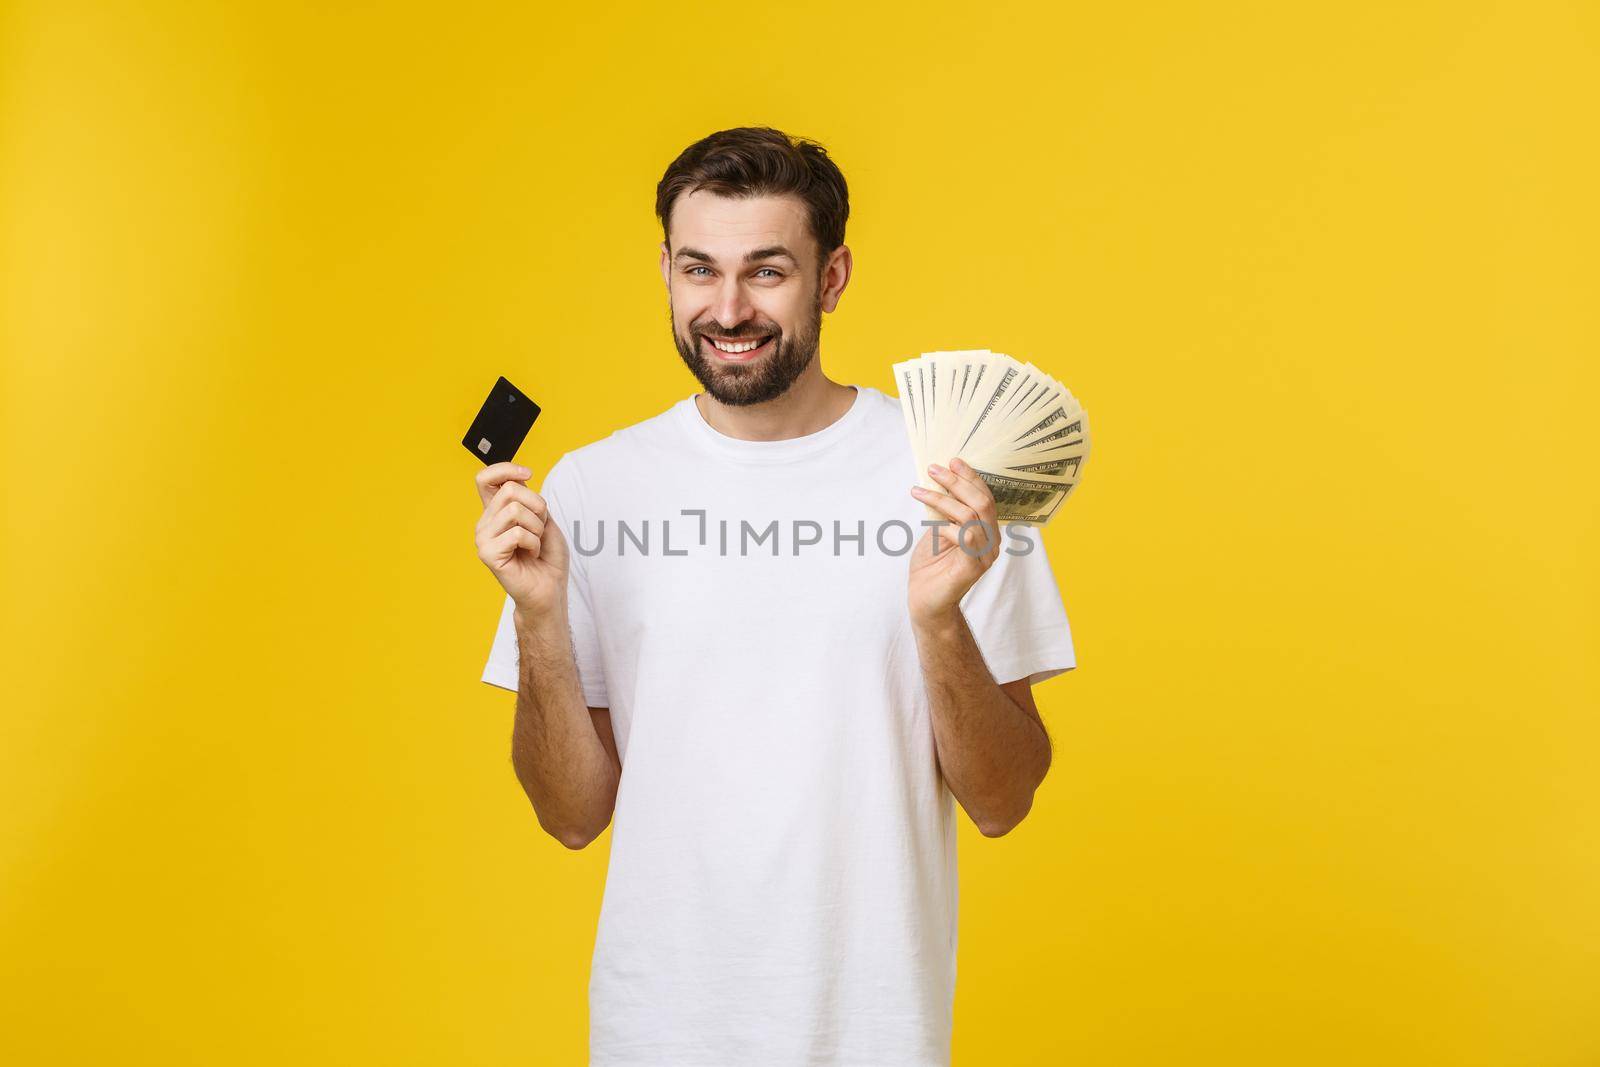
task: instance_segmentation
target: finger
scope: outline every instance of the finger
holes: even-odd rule
[[[975,507],[979,520],[982,524],[982,539],[978,538],[976,529],[969,530],[969,537],[982,545],[980,558],[991,564],[998,556],[1000,540],[1000,524],[997,512],[997,505],[991,488],[978,471],[960,457],[953,457],[950,466],[951,471],[966,484],[971,487],[972,496],[965,497],[971,503],[974,495],[978,498]]]
[[[962,460],[954,458],[949,469],[930,467],[930,473],[942,487],[972,508],[976,516],[984,516],[986,510],[992,512],[994,505],[992,493],[985,482]]]
[[[487,506],[494,495],[504,483],[514,480],[526,480],[532,476],[532,470],[509,461],[504,461],[485,466],[475,474],[475,482],[482,503]]]
[[[984,563],[985,568],[997,558],[1000,543],[999,524],[994,515],[992,496],[986,515],[976,514],[970,507],[953,497],[925,491],[915,494],[926,503],[957,521],[958,525],[953,534],[947,533],[967,555]]]
[[[911,491],[915,497],[958,524],[968,521],[976,517],[972,509],[953,497],[946,494],[916,486]]]
[[[986,566],[994,561],[998,556],[1000,541],[999,524],[991,519],[984,519],[980,517],[973,525],[964,525],[956,531],[960,544],[967,553],[984,562]]]
[[[511,501],[501,509],[491,514],[484,525],[484,534],[488,537],[494,537],[514,526],[518,526],[542,537],[545,531],[545,519],[534,513],[519,501]]]
[[[544,517],[548,514],[547,503],[543,497],[527,487],[524,483],[509,480],[498,489],[486,508],[486,512],[493,511],[513,501],[520,502],[535,514]]]
[[[949,465],[949,469],[983,496],[988,497],[992,502],[992,491],[988,484],[970,464],[959,456],[953,457]]]
[[[538,557],[541,543],[540,537],[523,527],[516,526],[485,542],[485,561],[501,565],[510,560],[518,549],[527,549],[533,556]]]
[[[975,487],[982,499],[977,509],[980,520],[984,523],[983,531],[987,538],[982,558],[992,563],[998,555],[1000,544],[1000,525],[997,512],[997,505],[991,487],[975,468],[959,456],[951,458],[951,470]]]
[[[944,487],[947,494],[967,508],[970,513],[966,518],[978,517],[977,505],[982,501],[968,498],[974,497],[973,490],[964,484],[961,479],[948,470],[935,464],[929,466],[928,472],[935,482]]]
[[[508,533],[495,537],[489,537],[480,533],[476,540],[480,561],[498,570],[513,553],[515,549],[514,535]]]

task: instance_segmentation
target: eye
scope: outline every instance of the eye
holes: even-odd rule
[[[692,276],[693,276],[695,271],[699,270],[703,271],[707,271],[708,275],[710,273],[709,268],[697,264],[696,266],[692,266],[684,272]]]
[[[766,267],[768,268],[762,268],[756,272],[758,276],[764,272],[771,272],[775,277],[782,277],[782,273],[774,268]]]

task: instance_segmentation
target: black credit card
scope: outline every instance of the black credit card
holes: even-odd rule
[[[498,379],[463,439],[461,444],[487,464],[512,460],[541,411],[539,406],[503,376]]]

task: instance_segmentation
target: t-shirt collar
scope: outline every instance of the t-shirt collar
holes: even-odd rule
[[[729,436],[717,430],[706,421],[696,402],[697,393],[678,402],[679,416],[688,431],[696,440],[717,453],[733,460],[755,463],[779,463],[810,456],[851,435],[864,418],[867,405],[865,390],[859,386],[852,386],[856,395],[851,407],[831,424],[813,433],[792,438],[768,441],[745,440]]]

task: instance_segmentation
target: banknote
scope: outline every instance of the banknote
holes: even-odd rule
[[[930,463],[946,465],[958,455],[976,471],[993,493],[999,521],[1042,526],[1052,518],[1081,479],[1090,448],[1089,424],[1082,406],[1065,386],[1032,364],[988,349],[930,352],[891,365],[917,467],[918,484],[935,491],[944,492],[925,470]],[[945,518],[935,507],[927,506],[929,518]]]

